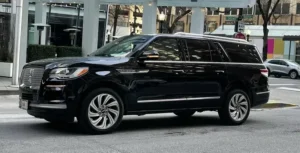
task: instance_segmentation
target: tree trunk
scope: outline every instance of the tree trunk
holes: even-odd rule
[[[268,33],[269,31],[267,25],[268,27],[268,23],[266,21],[263,25],[263,34],[264,32],[263,41],[263,61],[266,61],[267,57],[268,47]]]
[[[113,32],[113,36],[117,35],[116,34],[117,24],[120,11],[120,5],[116,5],[114,17]]]

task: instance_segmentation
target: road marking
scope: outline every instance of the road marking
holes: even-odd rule
[[[298,84],[268,84],[271,86],[296,86]]]
[[[300,92],[300,89],[296,88],[291,88],[285,87],[281,87],[276,89],[285,90],[293,91]]]

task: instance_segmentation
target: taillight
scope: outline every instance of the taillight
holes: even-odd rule
[[[261,74],[267,77],[268,77],[269,74],[268,69],[261,69],[260,72],[261,70]]]

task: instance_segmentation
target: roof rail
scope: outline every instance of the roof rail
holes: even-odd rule
[[[191,36],[195,36],[207,38],[217,38],[225,40],[237,41],[242,42],[249,42],[246,40],[234,38],[231,38],[219,36],[215,36],[202,34],[189,33],[183,32],[178,32],[173,35],[182,35]]]

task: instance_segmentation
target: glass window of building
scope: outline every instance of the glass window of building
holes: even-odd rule
[[[282,14],[289,14],[290,12],[290,3],[283,3],[282,6]]]
[[[296,10],[296,14],[300,14],[300,3],[297,3]]]

